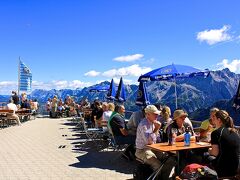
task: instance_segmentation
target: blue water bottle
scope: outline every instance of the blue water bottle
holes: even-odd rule
[[[189,132],[189,128],[186,128],[186,130],[184,136],[184,146],[190,146],[190,140],[191,136]]]

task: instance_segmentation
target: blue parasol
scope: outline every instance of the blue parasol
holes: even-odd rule
[[[175,100],[176,110],[177,108],[177,98],[176,83],[176,79],[181,78],[185,78],[199,76],[206,76],[210,73],[209,72],[208,70],[203,71],[201,70],[190,66],[182,65],[171,64],[151,71],[145,74],[140,76],[138,80],[139,82],[150,81],[154,81],[173,80],[175,83]]]
[[[116,91],[115,88],[114,80],[112,78],[110,85],[109,90],[108,88],[108,92],[106,98],[106,99],[111,100],[115,100]]]
[[[116,91],[116,96],[115,97],[116,101],[121,103],[126,101],[126,96],[124,84],[122,78],[123,77],[121,77],[118,88],[117,93]]]
[[[138,89],[136,102],[135,104],[139,106],[146,106],[150,104],[149,98],[146,90],[146,83],[144,82],[140,82],[139,85]]]

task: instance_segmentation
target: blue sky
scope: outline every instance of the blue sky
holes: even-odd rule
[[[17,82],[18,76],[17,72],[19,55],[24,63],[31,69],[33,76],[33,89],[38,88],[49,89],[54,88],[58,89],[65,88],[80,88],[115,78],[116,83],[122,75],[125,83],[137,83],[137,79],[140,75],[153,69],[173,63],[193,66],[202,69],[208,68],[214,70],[226,67],[236,73],[240,73],[240,0],[203,0],[199,1],[187,0],[183,1],[177,0],[118,0],[43,0],[39,1],[31,0],[20,1],[16,0],[1,0],[0,5],[0,59],[1,65],[0,88],[0,94],[10,94],[11,89],[17,89]]]

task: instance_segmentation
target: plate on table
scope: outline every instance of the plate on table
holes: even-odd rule
[[[204,142],[196,142],[196,144],[201,145],[210,145],[210,143]]]

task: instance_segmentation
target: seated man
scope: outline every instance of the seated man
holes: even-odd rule
[[[150,165],[153,169],[154,171],[160,168],[161,164],[160,160],[163,156],[163,153],[155,152],[147,148],[146,149],[146,145],[150,145],[151,144],[156,143],[158,131],[161,126],[161,124],[157,119],[157,118],[160,113],[160,111],[153,105],[148,105],[145,109],[145,117],[139,124],[137,129],[136,146],[136,157],[142,160],[146,164]]]
[[[141,110],[133,112],[127,124],[129,134],[136,135],[138,125],[143,118],[145,117],[145,114],[144,109],[146,108],[144,108]]]
[[[10,119],[15,119],[17,124],[18,124],[20,127],[21,123],[19,119],[18,115],[14,114],[16,113],[14,112],[18,110],[16,104],[14,104],[12,99],[10,99],[8,104],[7,105],[7,109],[9,110],[13,110],[13,113],[10,114],[10,112],[7,116],[7,118]]]
[[[112,133],[117,144],[120,145],[128,144],[129,145],[126,149],[125,151],[125,155],[130,159],[132,159],[132,155],[133,157],[135,153],[135,149],[134,147],[136,136],[129,135],[127,129],[125,122],[124,114],[125,112],[125,108],[123,105],[119,105],[115,107],[115,111],[110,118],[109,122],[111,130]]]
[[[212,131],[216,129],[217,128],[214,128],[215,125],[213,123],[213,119],[217,111],[219,111],[219,109],[217,108],[212,108],[210,111],[210,118],[204,121],[202,121],[200,128],[200,137],[201,141],[211,142],[210,141],[210,136]]]

